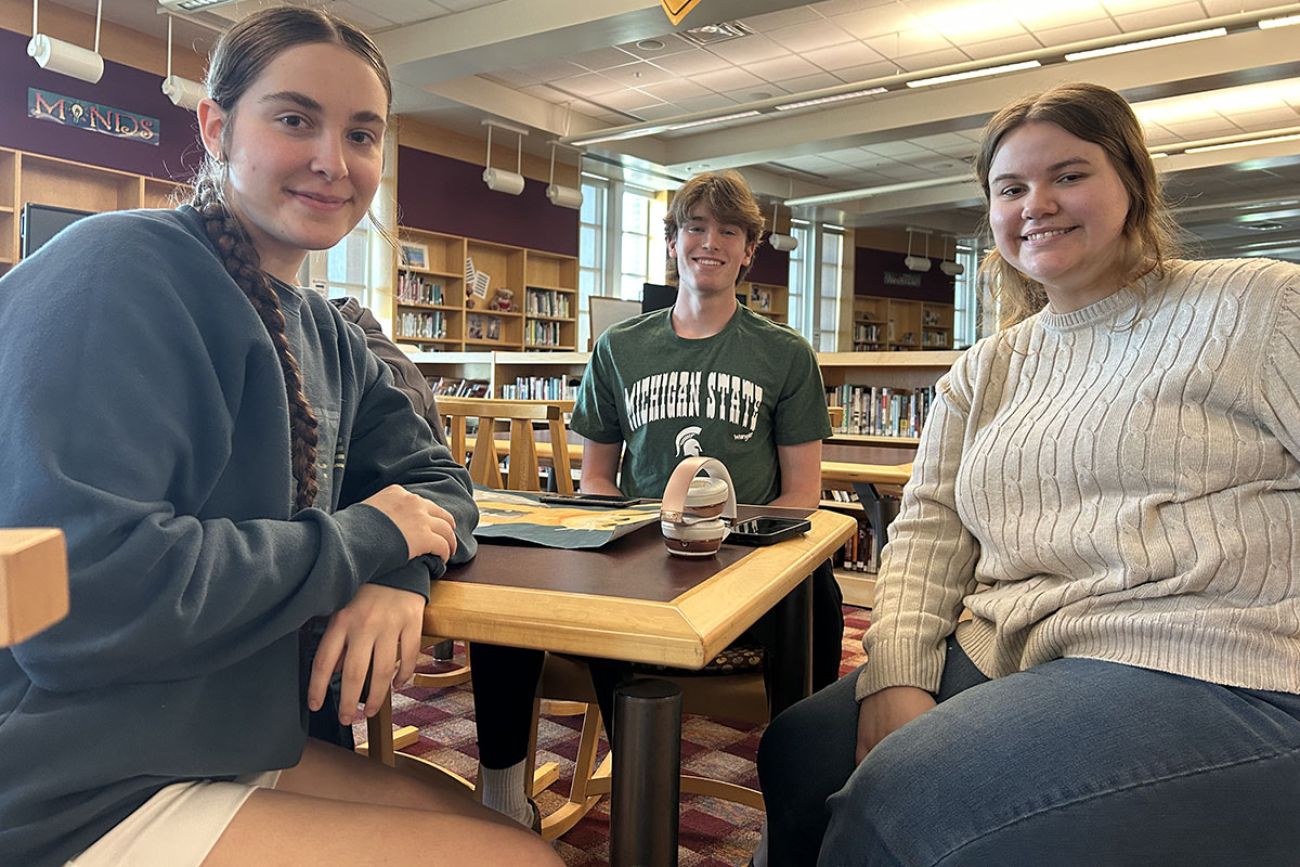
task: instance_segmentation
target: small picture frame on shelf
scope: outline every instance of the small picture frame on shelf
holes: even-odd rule
[[[428,269],[428,247],[423,244],[407,241],[400,241],[399,246],[400,263],[404,266],[421,269]]]

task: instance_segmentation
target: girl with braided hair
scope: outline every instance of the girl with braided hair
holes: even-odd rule
[[[382,58],[365,34],[316,10],[277,7],[247,16],[224,35],[214,53],[197,120],[208,157],[191,204],[172,211],[141,211],[88,217],[0,280],[0,477],[5,480],[0,526],[57,526],[67,534],[72,611],[64,622],[0,655],[0,862],[29,865],[205,865],[381,862],[559,864],[543,841],[474,803],[459,784],[409,778],[306,736],[307,713],[322,706],[332,674],[341,672],[340,724],[379,710],[390,683],[412,675],[430,579],[473,555],[476,515],[467,474],[434,438],[364,339],[324,298],[292,286],[307,251],[330,248],[357,226],[378,187],[392,88]],[[314,660],[300,634],[316,618],[327,618]]]

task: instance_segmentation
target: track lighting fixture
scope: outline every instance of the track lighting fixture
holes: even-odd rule
[[[102,0],[97,3],[94,50],[90,50],[40,33],[38,27],[39,0],[33,0],[33,35],[27,46],[27,52],[42,69],[76,78],[90,83],[98,83],[104,72],[104,60],[98,52],[102,17]]]
[[[583,194],[581,188],[569,187],[555,183],[555,165],[556,147],[561,146],[573,148],[573,145],[566,145],[554,139],[551,143],[551,150],[550,171],[546,193],[548,200],[554,205],[579,210],[583,203]],[[583,151],[579,148],[574,148],[579,153],[579,173],[581,173],[581,162]]]
[[[940,270],[946,275],[955,277],[964,274],[964,265],[955,261],[955,239],[951,236],[945,236],[944,241],[944,257],[939,266]],[[954,243],[953,257],[947,256],[947,245],[950,240]]]
[[[923,273],[927,272],[931,269],[932,263],[928,255],[928,247],[929,231],[914,229],[909,226],[906,230],[908,234],[908,253],[904,260],[904,265],[910,270]],[[912,255],[913,232],[919,232],[924,234],[926,238],[926,253],[925,257],[916,256]]]
[[[784,252],[794,251],[798,245],[798,239],[792,235],[776,233],[779,201],[774,201],[772,222],[767,241],[773,249]]]
[[[525,185],[525,180],[522,174],[522,138],[529,134],[526,129],[499,121],[486,119],[481,122],[488,127],[486,167],[482,177],[489,189],[511,195],[521,195]],[[518,134],[517,170],[513,172],[491,167],[492,128],[499,128]]]
[[[173,16],[168,15],[167,48],[167,74],[162,83],[161,88],[163,94],[168,97],[173,104],[189,110],[195,110],[199,101],[207,94],[203,85],[196,81],[172,74],[173,30]]]

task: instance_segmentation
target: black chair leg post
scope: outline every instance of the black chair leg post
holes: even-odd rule
[[[808,576],[774,607],[775,625],[775,637],[769,662],[770,678],[769,710],[772,717],[812,693],[812,576]]]
[[[615,697],[615,711],[617,748],[614,752],[611,813],[611,867],[676,867],[678,848],[682,698],[679,688],[670,682],[652,679],[637,679],[618,688]]]

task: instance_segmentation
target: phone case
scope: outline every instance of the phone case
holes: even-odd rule
[[[811,523],[806,519],[792,519],[794,522],[785,527],[765,533],[746,533],[733,529],[726,539],[726,543],[753,546],[761,546],[773,544],[807,532],[811,529]],[[759,516],[769,518],[773,516]]]

